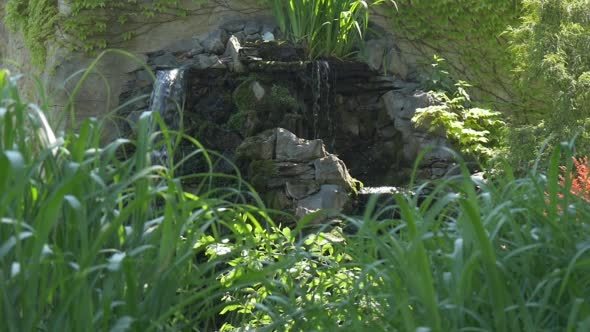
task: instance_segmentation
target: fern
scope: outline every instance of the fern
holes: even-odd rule
[[[457,146],[460,151],[483,162],[490,160],[502,144],[504,133],[505,124],[501,119],[501,113],[490,110],[476,107],[470,107],[471,101],[465,89],[465,82],[458,82],[454,93],[450,97],[448,92],[429,92],[442,104],[418,109],[412,120],[419,128],[432,132],[442,133]]]

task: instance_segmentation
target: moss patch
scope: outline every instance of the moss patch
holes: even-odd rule
[[[280,84],[272,84],[269,89],[268,86],[253,78],[249,78],[238,86],[232,94],[233,100],[239,111],[242,112],[253,110],[259,112],[271,112],[273,113],[289,111],[296,109],[298,105],[297,100],[293,97],[291,92],[288,87]],[[259,86],[260,91],[262,91],[261,96],[257,97],[255,91],[255,85]]]
[[[272,177],[275,177],[279,175],[278,169],[275,164],[272,160],[255,160],[250,163],[248,170],[248,173],[251,183],[257,191],[263,192],[267,190],[267,185]]]

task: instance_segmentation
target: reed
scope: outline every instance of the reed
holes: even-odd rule
[[[306,44],[310,58],[328,57],[330,56],[344,58],[354,55],[358,50],[368,28],[370,6],[382,4],[385,0],[372,1],[358,0],[269,0],[274,16],[278,22],[280,28],[288,37],[296,42]]]

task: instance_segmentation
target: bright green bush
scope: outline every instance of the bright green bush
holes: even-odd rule
[[[516,77],[518,81],[518,86],[523,92],[526,101],[520,123],[535,125],[542,122],[546,137],[553,136],[552,144],[577,134],[581,134],[577,142],[578,153],[583,154],[590,152],[590,101],[588,92],[590,87],[590,20],[588,16],[590,9],[590,2],[583,0],[526,0],[521,23],[510,31],[511,43],[510,49],[514,60]]]
[[[438,104],[417,110],[412,120],[418,128],[437,134],[446,136],[464,156],[474,159],[484,164],[499,156],[505,144],[506,134],[506,123],[502,120],[502,113],[479,107],[467,92],[472,86],[465,81],[453,81],[445,59],[435,56],[434,62],[429,69],[427,78],[423,83],[425,89],[429,91],[430,96],[438,102]]]
[[[465,169],[463,175],[440,182],[424,196],[397,195],[390,204],[377,209],[376,199],[371,199],[362,217],[343,217],[350,233],[333,232],[300,237],[298,232],[285,229],[268,232],[256,230],[252,227],[242,228],[240,232],[255,235],[245,252],[239,242],[209,239],[203,243],[212,258],[226,254],[230,269],[218,277],[227,289],[224,313],[234,314],[223,330],[228,331],[241,328],[294,331],[326,330],[359,331],[413,331],[420,330],[443,331],[473,330],[494,331],[583,331],[590,328],[590,246],[587,239],[590,234],[590,204],[571,192],[571,180],[560,180],[560,159],[571,168],[570,151],[561,155],[561,148],[556,148],[547,175],[533,168],[529,176],[516,179],[508,170],[502,179],[489,183],[473,182]],[[252,287],[235,287],[254,279],[260,280]]]
[[[502,147],[505,134],[505,124],[501,119],[501,114],[487,109],[470,107],[470,98],[463,89],[459,87],[460,91],[451,96],[444,92],[431,92],[434,98],[439,100],[442,104],[418,109],[412,120],[419,128],[423,128],[431,132],[443,132],[459,150],[468,156],[474,157],[481,162],[485,162],[498,155],[498,151]]]

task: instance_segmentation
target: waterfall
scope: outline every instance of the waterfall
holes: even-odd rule
[[[324,134],[328,137],[334,137],[333,133],[334,129],[331,117],[331,108],[332,90],[334,75],[331,69],[328,61],[322,60],[317,60],[312,63],[311,82],[311,86],[313,101],[312,111],[313,113],[313,122],[314,138],[321,138],[320,128],[323,118],[326,121],[329,132]]]
[[[167,125],[172,129],[179,129],[180,125],[181,113],[184,105],[185,91],[185,70],[180,68],[166,70],[160,70],[156,72],[156,78],[150,100],[149,112],[158,112]]]
[[[182,111],[184,106],[184,101],[186,92],[185,75],[185,70],[180,68],[167,70],[160,70],[156,72],[156,78],[150,99],[149,112],[158,112],[167,126],[173,130],[178,130],[181,126]],[[168,159],[169,152],[164,144],[159,150],[155,148],[151,155],[152,163],[157,164],[165,164]]]

